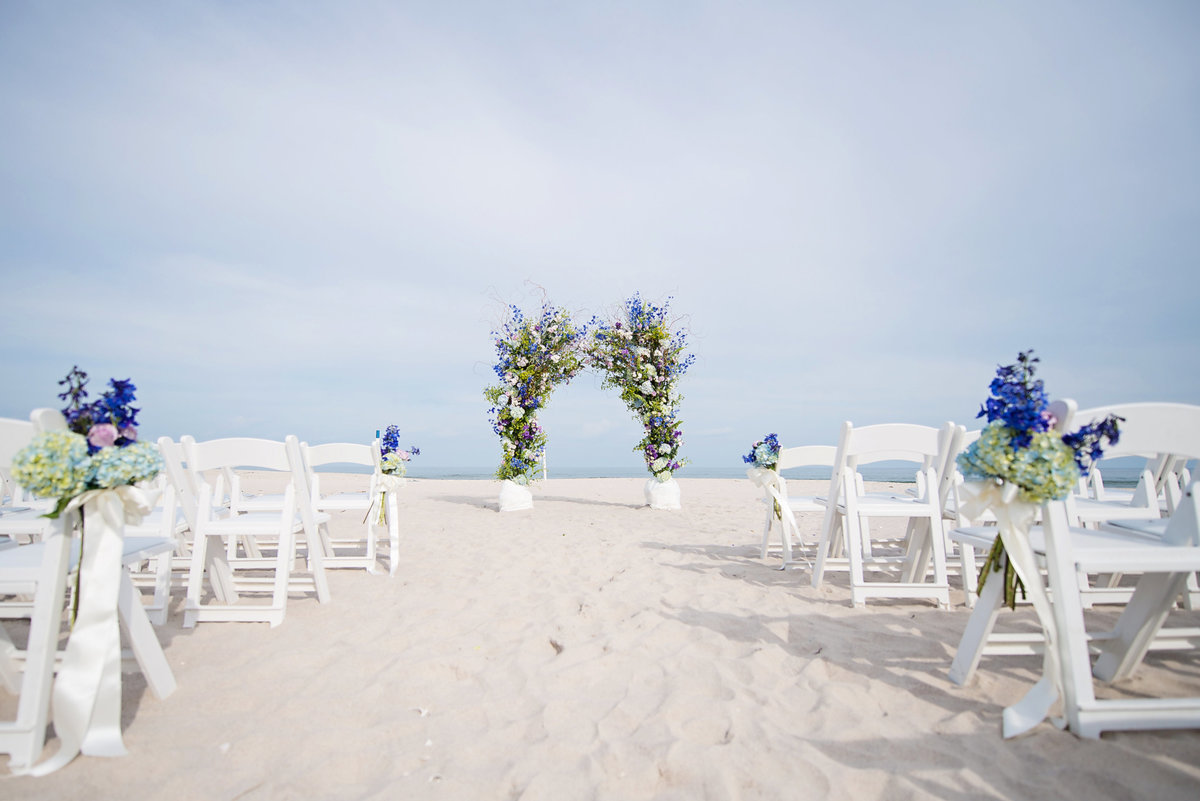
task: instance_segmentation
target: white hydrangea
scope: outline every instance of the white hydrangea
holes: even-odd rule
[[[647,380],[642,383],[639,387],[639,389],[643,394],[648,395],[654,395],[654,389],[651,381]]]
[[[524,408],[518,405],[513,405],[510,413],[513,419],[517,419],[518,420],[523,418],[525,414]]]

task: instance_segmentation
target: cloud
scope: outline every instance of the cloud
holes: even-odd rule
[[[55,381],[76,363],[96,376],[134,376],[158,434],[295,433],[313,441],[355,437],[395,421],[448,463],[487,464],[496,454],[481,392],[491,379],[492,331],[510,302],[532,310],[545,298],[586,318],[609,313],[634,292],[672,303],[698,360],[683,385],[685,430],[696,464],[727,464],[770,429],[792,441],[831,442],[842,420],[970,421],[995,366],[1034,346],[1051,392],[1092,404],[1141,399],[1200,400],[1198,356],[1183,334],[1200,282],[1191,260],[1197,246],[1200,112],[1192,101],[1200,61],[1193,46],[1200,17],[1191,7],[1106,5],[1082,19],[1069,5],[939,7],[920,19],[885,2],[849,10],[770,2],[664,9],[642,4],[425,7],[356,1],[335,6],[300,4],[85,6],[69,15],[18,5],[0,11],[0,101],[11,114],[0,139],[0,276],[18,299],[0,320],[0,365],[8,379],[0,413],[15,417],[54,401]],[[557,464],[628,458],[640,431],[613,394],[582,376],[545,411]]]

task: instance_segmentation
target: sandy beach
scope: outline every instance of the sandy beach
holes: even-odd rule
[[[1000,737],[1000,710],[1023,694],[1040,672],[1040,658],[987,657],[972,684],[958,688],[945,675],[969,613],[957,591],[950,611],[926,602],[885,601],[854,609],[842,573],[814,591],[806,569],[780,571],[778,557],[759,558],[762,511],[758,490],[745,480],[681,479],[682,511],[645,508],[641,479],[552,479],[537,487],[533,511],[497,513],[495,482],[415,479],[404,488],[400,567],[395,578],[353,570],[331,571],[332,603],[294,598],[282,626],[214,622],[183,630],[177,593],[169,622],[157,631],[179,686],[165,701],[152,696],[133,666],[124,675],[124,737],[130,755],[119,760],[83,757],[46,779],[0,777],[0,797],[7,799],[523,799],[527,801],[578,799],[1183,799],[1200,795],[1200,732],[1117,733],[1089,742],[1044,724],[1029,736],[1008,742]],[[1193,655],[1155,654],[1131,681],[1102,691],[1109,695],[1200,694],[1200,664]],[[1032,611],[1005,613],[1001,626],[1033,626]],[[337,527],[360,526],[362,517],[336,516]],[[1200,613],[1184,613],[1183,625],[1200,626]],[[367,477],[345,476],[348,487]]]

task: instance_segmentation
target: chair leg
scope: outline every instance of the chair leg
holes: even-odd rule
[[[959,560],[966,606],[974,609],[978,596],[978,570],[974,547],[968,543],[958,542]]]
[[[9,766],[14,772],[30,768],[43,750],[49,716],[57,643],[63,614],[68,554],[71,537],[64,529],[64,520],[55,520],[44,540],[46,551],[43,555],[43,568],[39,573],[34,599],[26,648],[26,661],[20,681],[20,692],[15,720],[11,723],[0,723],[0,751],[10,754]]]
[[[399,552],[399,528],[398,503],[395,497],[395,493],[390,493],[388,498],[387,515],[387,521],[389,536],[389,577],[394,577],[398,568]]]
[[[836,531],[838,527],[838,515],[831,499],[829,508],[827,508],[818,545],[816,558],[811,577],[811,585],[814,589],[819,587],[823,579],[826,561],[830,556],[830,551],[835,541]]]
[[[948,675],[952,682],[964,686],[971,678],[977,667],[986,644],[994,628],[996,620],[1003,605],[1003,579],[1001,574],[993,574],[984,585],[965,628]]]
[[[128,571],[123,569],[118,594],[118,609],[120,621],[127,635],[136,658],[151,691],[160,699],[167,698],[176,688],[176,681],[158,642],[152,625],[140,600],[140,594],[133,586]]]
[[[848,509],[845,516],[844,526],[846,546],[848,552],[852,607],[865,606],[866,598],[862,591],[866,584],[864,566],[864,549],[863,545],[864,535],[858,516]]]
[[[1111,637],[1105,640],[1092,672],[1101,681],[1112,682],[1128,678],[1144,657],[1150,645],[1161,628],[1176,597],[1182,592],[1189,576],[1195,574],[1173,573],[1169,574],[1146,574],[1141,577],[1133,594],[1118,620]]]
[[[765,560],[768,556],[770,534],[773,522],[773,510],[772,506],[768,501],[765,520],[763,530],[760,558]]]

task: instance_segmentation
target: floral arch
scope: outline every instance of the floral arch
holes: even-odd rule
[[[502,482],[501,510],[528,508],[533,502],[527,486],[539,478],[539,464],[548,439],[536,419],[556,387],[568,382],[583,369],[592,369],[603,375],[603,387],[617,389],[628,408],[643,425],[645,436],[633,449],[641,452],[652,478],[647,485],[647,499],[653,507],[678,508],[678,488],[672,477],[687,461],[678,454],[683,443],[679,406],[678,382],[696,358],[686,352],[685,333],[672,329],[668,316],[669,300],[661,306],[645,302],[636,294],[626,301],[617,320],[593,319],[586,325],[578,325],[566,310],[545,302],[538,318],[526,317],[518,307],[510,305],[508,318],[501,331],[493,332],[497,357],[494,369],[499,382],[485,390],[493,429],[501,439],[502,461],[494,476]]]

